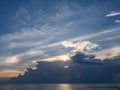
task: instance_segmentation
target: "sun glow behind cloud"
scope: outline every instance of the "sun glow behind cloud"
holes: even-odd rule
[[[60,55],[60,59],[64,61],[70,60],[70,57],[67,55],[62,55],[61,57]]]
[[[49,61],[50,62],[57,61],[61,60],[59,61],[67,61],[71,59],[71,58],[70,54],[64,54],[62,55],[54,56],[40,60],[34,61],[33,63],[37,62],[38,61]]]
[[[5,62],[4,63],[10,64],[14,64],[19,62],[20,59],[19,56],[14,56],[6,58]]]

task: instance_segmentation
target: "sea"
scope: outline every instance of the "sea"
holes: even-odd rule
[[[0,84],[0,90],[120,90],[120,84]]]

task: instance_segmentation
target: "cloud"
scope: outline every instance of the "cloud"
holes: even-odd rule
[[[47,13],[47,9],[42,11],[38,3],[38,6],[32,7],[28,5],[19,9],[16,13],[15,17],[11,18],[12,22],[9,28],[13,29],[12,33],[7,33],[1,36],[0,37],[0,47],[1,51],[0,54],[2,58],[3,59],[0,59],[1,62],[5,60],[6,64],[3,65],[7,67],[9,63],[10,64],[14,66],[19,64],[21,66],[26,64],[26,63],[39,60],[39,61],[46,58],[50,58],[59,59],[63,58],[65,60],[69,58],[69,54],[68,54],[64,52],[68,52],[68,49],[64,49],[61,44],[62,43],[66,48],[70,47],[74,51],[72,52],[83,51],[88,51],[95,47],[97,47],[89,42],[85,42],[83,43],[81,42],[85,41],[104,40],[101,38],[103,38],[107,35],[112,36],[109,34],[116,32],[119,34],[119,28],[115,28],[106,30],[100,30],[100,32],[96,32],[98,30],[92,30],[92,28],[89,28],[91,34],[82,35],[84,28],[82,30],[82,27],[78,28],[84,22],[85,28],[88,23],[89,23],[88,20],[94,21],[97,17],[93,15],[92,16],[93,11],[92,9],[81,7],[74,3],[68,4],[63,5],[63,3],[60,5],[56,5],[55,9],[50,9]],[[56,49],[56,47],[59,47],[63,49]],[[52,53],[56,53],[53,57]],[[77,28],[79,29],[78,31],[75,27],[78,26]],[[41,52],[42,50],[46,51],[42,53]],[[89,18],[88,13],[90,13],[90,17]],[[98,39],[97,37],[102,37]],[[75,44],[74,42],[79,42]],[[49,53],[49,57],[47,56]],[[101,18],[98,19],[101,20]],[[92,33],[92,32],[94,32],[96,33]],[[93,20],[90,19],[92,18]]]
[[[93,53],[96,57],[94,58],[101,60],[112,59],[113,61],[116,56],[120,56],[120,46],[115,46],[113,47],[112,47],[100,50]]]
[[[117,35],[113,37],[111,36],[112,37],[107,37],[103,39],[99,40],[96,41],[108,41],[118,39],[120,38],[120,35]]]
[[[74,15],[75,13],[76,12],[72,10],[70,6],[71,5],[69,5],[65,3],[63,5],[59,5],[55,7],[55,9],[56,13],[48,18],[50,19],[48,20],[55,22],[61,21],[66,19]]]
[[[120,20],[115,20],[116,23],[120,23]]]
[[[72,47],[74,47],[74,44],[71,42],[67,41],[63,41],[62,44],[65,48]]]
[[[98,48],[98,45],[93,43],[89,41],[84,41],[80,43],[76,43],[75,47],[76,45],[75,49],[78,51],[84,52],[85,51],[89,51],[96,48],[97,46]]]
[[[0,69],[1,75],[0,73],[1,76],[0,77],[8,77],[6,76],[11,77],[13,77],[19,75],[17,74],[21,74],[24,73],[25,69],[25,68],[29,67],[33,67],[36,63],[33,63],[31,62],[35,60],[36,62],[36,58],[39,58],[44,55],[44,52],[40,50],[33,50],[35,51],[31,50],[33,51],[29,50],[31,51],[27,51],[23,53],[21,53],[14,55],[4,57],[0,57]],[[18,71],[15,73],[13,71],[12,70]],[[7,74],[4,73],[5,71],[6,73]],[[11,71],[8,71],[9,70]],[[5,76],[2,76],[3,75]]]
[[[40,50],[36,50],[34,51],[27,51],[23,53],[18,54],[8,57],[4,57],[0,59],[0,60],[4,60],[5,61],[0,61],[4,64],[14,64],[21,63],[21,62],[25,60],[23,59],[31,58],[37,56],[45,54],[44,53],[44,52]]]
[[[27,68],[27,70],[23,75],[19,75],[19,76],[10,80],[10,83],[112,83],[110,82],[115,83],[116,81],[115,76],[119,74],[117,73],[120,73],[120,64],[112,64],[108,62],[107,63],[105,62],[99,61],[95,61],[93,56],[89,55],[86,55],[82,53],[76,53],[76,55],[72,56],[72,60],[70,61],[65,61],[67,62],[61,61],[48,62],[46,61],[38,62],[35,69],[31,68]],[[112,70],[115,69],[115,71]],[[85,59],[88,58],[90,59]],[[101,73],[103,74],[100,74]],[[118,83],[118,80],[117,81]]]
[[[88,41],[84,41],[79,43],[75,43],[73,44],[72,42],[68,41],[64,41],[60,43],[66,48],[70,48],[69,47],[73,49],[68,53],[62,54],[64,55],[59,55],[46,58],[40,60],[36,60],[32,62],[35,63],[39,61],[47,61],[52,62],[57,60],[58,62],[59,60],[64,61],[71,60],[71,57],[77,53],[77,52],[81,52],[85,53],[89,51],[98,47],[98,45],[90,42]]]
[[[117,39],[119,36],[118,32],[119,34],[120,28],[113,28],[115,29],[110,29],[95,33],[87,35],[76,37],[64,40],[65,41],[56,42],[51,44],[38,47],[33,48],[35,49],[46,48],[50,48],[55,47],[60,45],[64,45],[66,47],[70,47],[75,46],[71,43],[74,42],[76,42],[88,40],[90,39],[90,40],[101,41],[102,39],[102,42],[105,38],[104,37],[108,35],[108,38],[113,38],[115,37],[109,37],[110,35],[114,33],[117,34],[118,34],[118,36]],[[101,37],[99,38],[96,37]],[[115,33],[115,32],[116,32],[117,33]],[[115,39],[116,39],[117,38],[115,38]],[[96,39],[97,39],[98,40],[96,40]],[[68,46],[68,44],[69,44],[69,45]]]
[[[97,37],[103,37],[103,38],[107,35],[112,34],[116,32],[119,32],[120,30],[120,28],[112,28],[114,29],[110,29],[99,32],[87,35],[80,37],[76,37],[72,39],[69,40],[71,41],[75,41],[73,42],[77,41],[84,40],[92,39],[96,40]]]
[[[69,41],[64,41],[60,43],[66,48],[72,48],[72,50],[68,53],[67,53],[60,55],[50,57],[38,60],[34,60],[33,63],[35,63],[39,61],[47,61],[51,62],[56,61],[67,61],[71,60],[71,57],[75,55],[75,54],[79,52],[86,53],[98,47],[98,45],[89,41],[85,41],[77,43],[73,43]]]
[[[60,60],[62,58],[58,56],[62,56],[63,54],[64,59],[67,58],[71,58],[71,56],[75,54],[75,52],[79,51],[92,50],[91,48],[90,50],[90,45],[87,45],[89,46],[86,45],[90,43],[86,42],[82,44],[84,46],[80,47],[79,46],[82,41],[90,39],[93,40],[93,39],[102,40],[100,39],[105,37],[103,36],[109,35],[109,36],[114,33],[115,33],[115,32],[119,34],[120,29],[119,28],[115,28],[113,29],[105,30],[103,31],[88,35],[82,36],[77,37],[69,39],[66,39],[64,45],[65,43],[66,47],[71,47],[71,50],[73,47],[73,51],[69,51],[71,52],[67,54],[65,53],[64,52],[64,56],[63,53],[56,53],[56,56],[51,55],[49,55],[49,57],[47,56],[46,58],[46,56],[43,58],[39,58],[42,56],[40,55],[47,55],[47,53],[44,54],[36,54],[38,58],[34,58],[35,56],[36,55],[24,54],[30,51],[37,51],[35,50],[39,51],[39,50],[48,48],[53,49],[56,47],[58,47],[62,45],[64,41],[61,41],[53,43],[45,44],[41,45],[38,43],[41,43],[41,41],[37,42],[37,41],[34,42],[32,41],[29,43],[25,41],[26,43],[21,46],[22,48],[25,45],[27,45],[28,48],[28,46],[33,44],[33,47],[28,50],[28,49],[20,53],[24,53],[21,55],[22,54],[18,55],[20,54],[15,54],[11,56],[9,55],[10,56],[6,56],[1,59],[0,59],[2,66],[3,64],[5,68],[8,67],[8,64],[10,64],[10,61],[9,62],[8,58],[12,58],[11,62],[12,61],[11,65],[18,65],[18,64],[23,67],[17,68],[15,68],[19,70],[20,69],[24,70],[25,67],[30,66],[31,66],[31,62],[42,61],[44,59],[45,61],[45,59],[49,61],[51,61],[55,61],[56,59],[56,57]],[[14,46],[18,48],[19,45],[20,44],[16,42],[17,45],[13,45],[13,48]],[[4,60],[8,61],[5,64],[5,62],[3,63]],[[97,39],[97,37],[102,37],[99,39]],[[68,45],[68,42],[70,43],[73,43],[71,44]],[[74,45],[73,42],[74,42],[80,42],[78,43],[74,43]],[[4,36],[4,40],[6,38],[8,38]],[[20,43],[22,43],[24,42],[21,42],[22,39],[20,41]],[[15,57],[17,56],[18,58],[16,59]],[[9,66],[11,67],[16,67],[14,66]],[[7,42],[6,39],[4,42]],[[52,60],[49,59],[52,58],[55,60],[50,59]],[[18,34],[20,33],[16,34],[16,35],[20,35]],[[38,44],[37,45],[34,45],[34,44]],[[27,37],[26,37],[26,38],[30,39]],[[2,43],[4,41],[0,42]],[[47,42],[50,40],[46,41]],[[18,63],[21,62],[20,64]],[[22,34],[21,37],[22,38]],[[25,40],[24,38],[23,40]],[[10,45],[9,43],[8,45]],[[52,53],[48,53],[50,54]]]
[[[54,62],[55,61],[69,61],[70,60],[72,55],[70,54],[72,53],[65,53],[65,54],[53,56],[51,57],[40,59],[32,61],[32,63],[36,63],[42,61]]]
[[[66,49],[66,47],[69,48],[69,47],[73,48],[69,54],[69,57],[71,57],[77,53],[80,52],[88,54],[89,50],[91,54],[89,55],[93,54],[94,55],[96,59],[100,60],[113,59],[114,61],[114,57],[115,57],[120,55],[120,47],[118,46],[114,46],[107,48],[102,49],[92,50],[98,48],[99,45],[94,43],[92,43],[89,41],[85,41],[78,43],[78,42],[73,44],[73,43],[68,41],[64,41],[62,44]]]
[[[63,38],[60,38],[58,37],[65,36],[64,34],[69,33],[68,26],[62,25],[64,24],[59,23],[59,20],[62,20],[67,18],[71,16],[72,14],[72,12],[68,6],[57,8],[56,7],[57,11],[53,13],[53,15],[46,16],[47,14],[47,12],[41,11],[39,8],[37,9],[33,7],[30,9],[32,9],[32,13],[28,6],[24,7],[24,5],[21,9],[21,6],[16,13],[15,16],[11,17],[12,18],[10,22],[10,28],[13,29],[13,32],[4,34],[0,36],[0,45],[1,49],[2,49],[0,54],[2,59],[0,59],[1,64],[5,65],[3,67],[5,68],[9,66],[7,65],[11,65],[11,67],[15,67],[17,65],[21,65],[22,67],[23,63],[25,66],[23,67],[29,66],[24,64],[27,64],[27,62],[30,66],[30,62],[35,61],[33,60],[43,59],[39,57],[45,56],[48,54],[43,55],[43,53],[41,49],[51,48],[51,47],[53,48],[62,44],[58,41],[62,41]],[[66,24],[67,22],[64,23],[64,20],[62,23]],[[55,24],[50,23],[52,22],[55,22]],[[49,20],[51,19],[52,21]],[[64,55],[63,57],[65,58]],[[47,58],[46,56],[45,58]],[[55,42],[57,43],[54,43]]]
[[[73,43],[69,41],[64,41],[60,43],[66,48],[71,48],[71,51],[68,53],[62,54],[64,55],[59,55],[46,58],[39,60],[32,61],[35,63],[38,61],[48,61],[52,62],[57,60],[57,61],[61,60],[62,61],[71,60],[72,56],[76,55],[77,52],[78,54],[78,52],[86,54],[91,55],[91,54],[95,56],[96,59],[100,60],[104,60],[113,58],[120,55],[119,48],[120,50],[119,46],[116,46],[108,48],[100,49],[95,49],[101,47],[100,45],[93,43],[89,41],[86,41]]]
[[[42,37],[42,35],[44,34],[41,29],[40,29],[44,27],[44,25],[40,28],[39,29],[35,29],[35,28],[22,28],[22,29],[20,29],[20,31],[17,32],[14,32],[15,33],[7,34],[1,37],[2,40],[6,40],[7,41],[7,40],[21,40],[21,39],[28,40],[34,38]],[[5,36],[6,38],[4,38]],[[45,25],[45,26],[47,26]],[[47,28],[46,28],[47,29]]]
[[[75,43],[73,44],[72,42],[68,41],[63,41],[62,44],[63,46],[69,48],[67,47],[71,47],[75,49],[72,51],[76,51],[77,53],[77,51],[81,52],[88,51],[97,47],[98,47],[98,45],[93,43],[89,41],[84,41],[79,43]]]
[[[35,28],[25,28],[17,32],[12,33],[3,35],[2,37],[1,35],[0,41],[4,43],[6,42],[9,43],[9,46],[7,46],[8,48],[13,49],[19,48],[34,47],[32,48],[42,46],[46,47],[51,45],[55,43],[48,43],[55,39],[55,37],[62,35],[63,35],[63,34],[60,29],[63,29],[64,30],[64,34],[65,34],[69,31],[66,30],[67,27],[59,28],[59,26],[53,26],[46,24],[44,24],[44,25],[38,28],[34,27]],[[40,41],[41,39],[42,41],[42,42]],[[54,34],[51,34],[52,33]]]
[[[108,14],[105,16],[108,17],[116,16],[120,15],[120,12],[113,11]]]
[[[83,40],[90,39],[91,39],[95,37],[103,36],[103,37],[108,34],[110,34],[114,32],[115,34],[115,32],[119,32],[120,30],[119,28],[115,28],[115,29],[106,30],[101,32],[98,32],[93,34],[82,36],[69,39],[66,41],[72,41],[70,42],[76,41],[82,40],[81,41]],[[10,47],[15,47],[13,48],[18,47],[25,47],[26,45],[26,47],[30,46],[34,46],[42,44],[40,43],[42,42],[37,42],[33,43],[35,42],[29,42],[17,43],[13,42],[15,43],[11,43]],[[61,42],[55,42],[57,43],[48,44],[50,45],[45,45],[42,47],[40,48],[44,48],[53,47],[61,44]],[[30,32],[33,32],[31,33],[36,33],[35,36],[37,37],[38,36],[39,38],[40,34],[35,30],[36,31],[34,32],[34,30]],[[28,33],[29,36],[27,36],[25,35],[26,38],[30,39],[31,36],[32,38],[32,34],[30,34],[27,32],[25,30],[25,33]],[[15,36],[17,36],[22,38],[25,36],[21,35],[17,35],[20,33],[16,34]],[[11,37],[12,36],[12,37],[15,35],[12,35],[10,37],[4,36],[10,39]],[[63,40],[63,45],[65,43],[65,44],[69,42],[65,42]],[[11,39],[13,39],[16,38],[17,40],[17,37],[15,37]],[[49,40],[50,39],[46,40],[49,41]],[[70,43],[68,44],[71,45]]]
[[[20,57],[16,55],[16,56],[9,57],[4,60],[4,63],[10,64],[14,64],[19,62],[20,61]]]

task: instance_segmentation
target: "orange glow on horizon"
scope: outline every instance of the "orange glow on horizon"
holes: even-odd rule
[[[10,70],[3,70],[5,71],[0,71],[0,78],[5,78],[9,77],[9,78],[13,77],[17,77],[19,74],[23,74],[25,72],[20,71]]]

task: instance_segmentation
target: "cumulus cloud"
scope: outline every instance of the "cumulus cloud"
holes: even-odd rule
[[[75,49],[76,47],[76,50],[83,52],[84,51],[88,51],[93,49],[97,47],[98,47],[98,45],[89,41],[84,41],[80,43],[76,43],[75,47],[76,45]]]
[[[71,57],[75,55],[77,55],[75,54],[79,52],[82,53],[86,53],[98,47],[99,45],[96,44],[89,41],[85,41],[81,42],[77,43],[79,42],[75,43],[73,43],[69,41],[64,41],[60,43],[66,48],[72,48],[72,50],[68,53],[67,53],[60,55],[50,57],[39,60],[36,60],[32,62],[35,63],[39,61],[47,61],[51,62],[56,61],[67,61],[71,60]]]
[[[114,60],[114,57],[119,56],[120,56],[120,46],[116,46],[112,47],[104,49],[97,51],[94,53],[96,56],[95,58],[102,60],[110,59]]]
[[[98,45],[93,43],[89,41],[85,41],[77,43],[73,43],[69,41],[64,41],[63,40],[62,45],[67,48],[70,47],[74,48],[74,51],[78,51],[82,52],[91,50],[97,47],[98,47]]]
[[[94,50],[92,49],[100,48],[98,46],[100,45],[93,43],[89,41],[85,41],[81,42],[77,43],[79,42],[75,43],[73,43],[69,41],[64,41],[63,43],[62,41],[62,45],[66,48],[70,48],[68,47],[72,48],[71,52],[69,53],[69,57],[71,57],[75,55],[77,54],[75,53],[81,52],[82,53],[89,54],[89,50],[91,54],[95,56],[96,59],[101,60],[112,59],[115,60],[113,58],[117,56],[120,56],[120,47],[118,46],[114,46],[107,48]]]
[[[104,30],[100,32],[94,33],[93,34],[85,35],[85,36],[79,36],[79,37],[75,37],[75,38],[70,39],[68,41],[71,41],[71,42],[77,42],[77,41],[89,40],[90,38],[91,40],[95,40],[97,41],[102,39],[104,39],[105,36],[108,35],[108,37],[110,37],[110,35],[115,33],[116,35],[120,35],[118,34],[120,32],[120,28],[118,27],[118,28],[112,28],[112,29]],[[100,38],[98,38],[99,36]],[[97,40],[96,39],[97,39]]]
[[[113,11],[108,14],[105,16],[108,17],[116,16],[120,15],[120,12]]]

